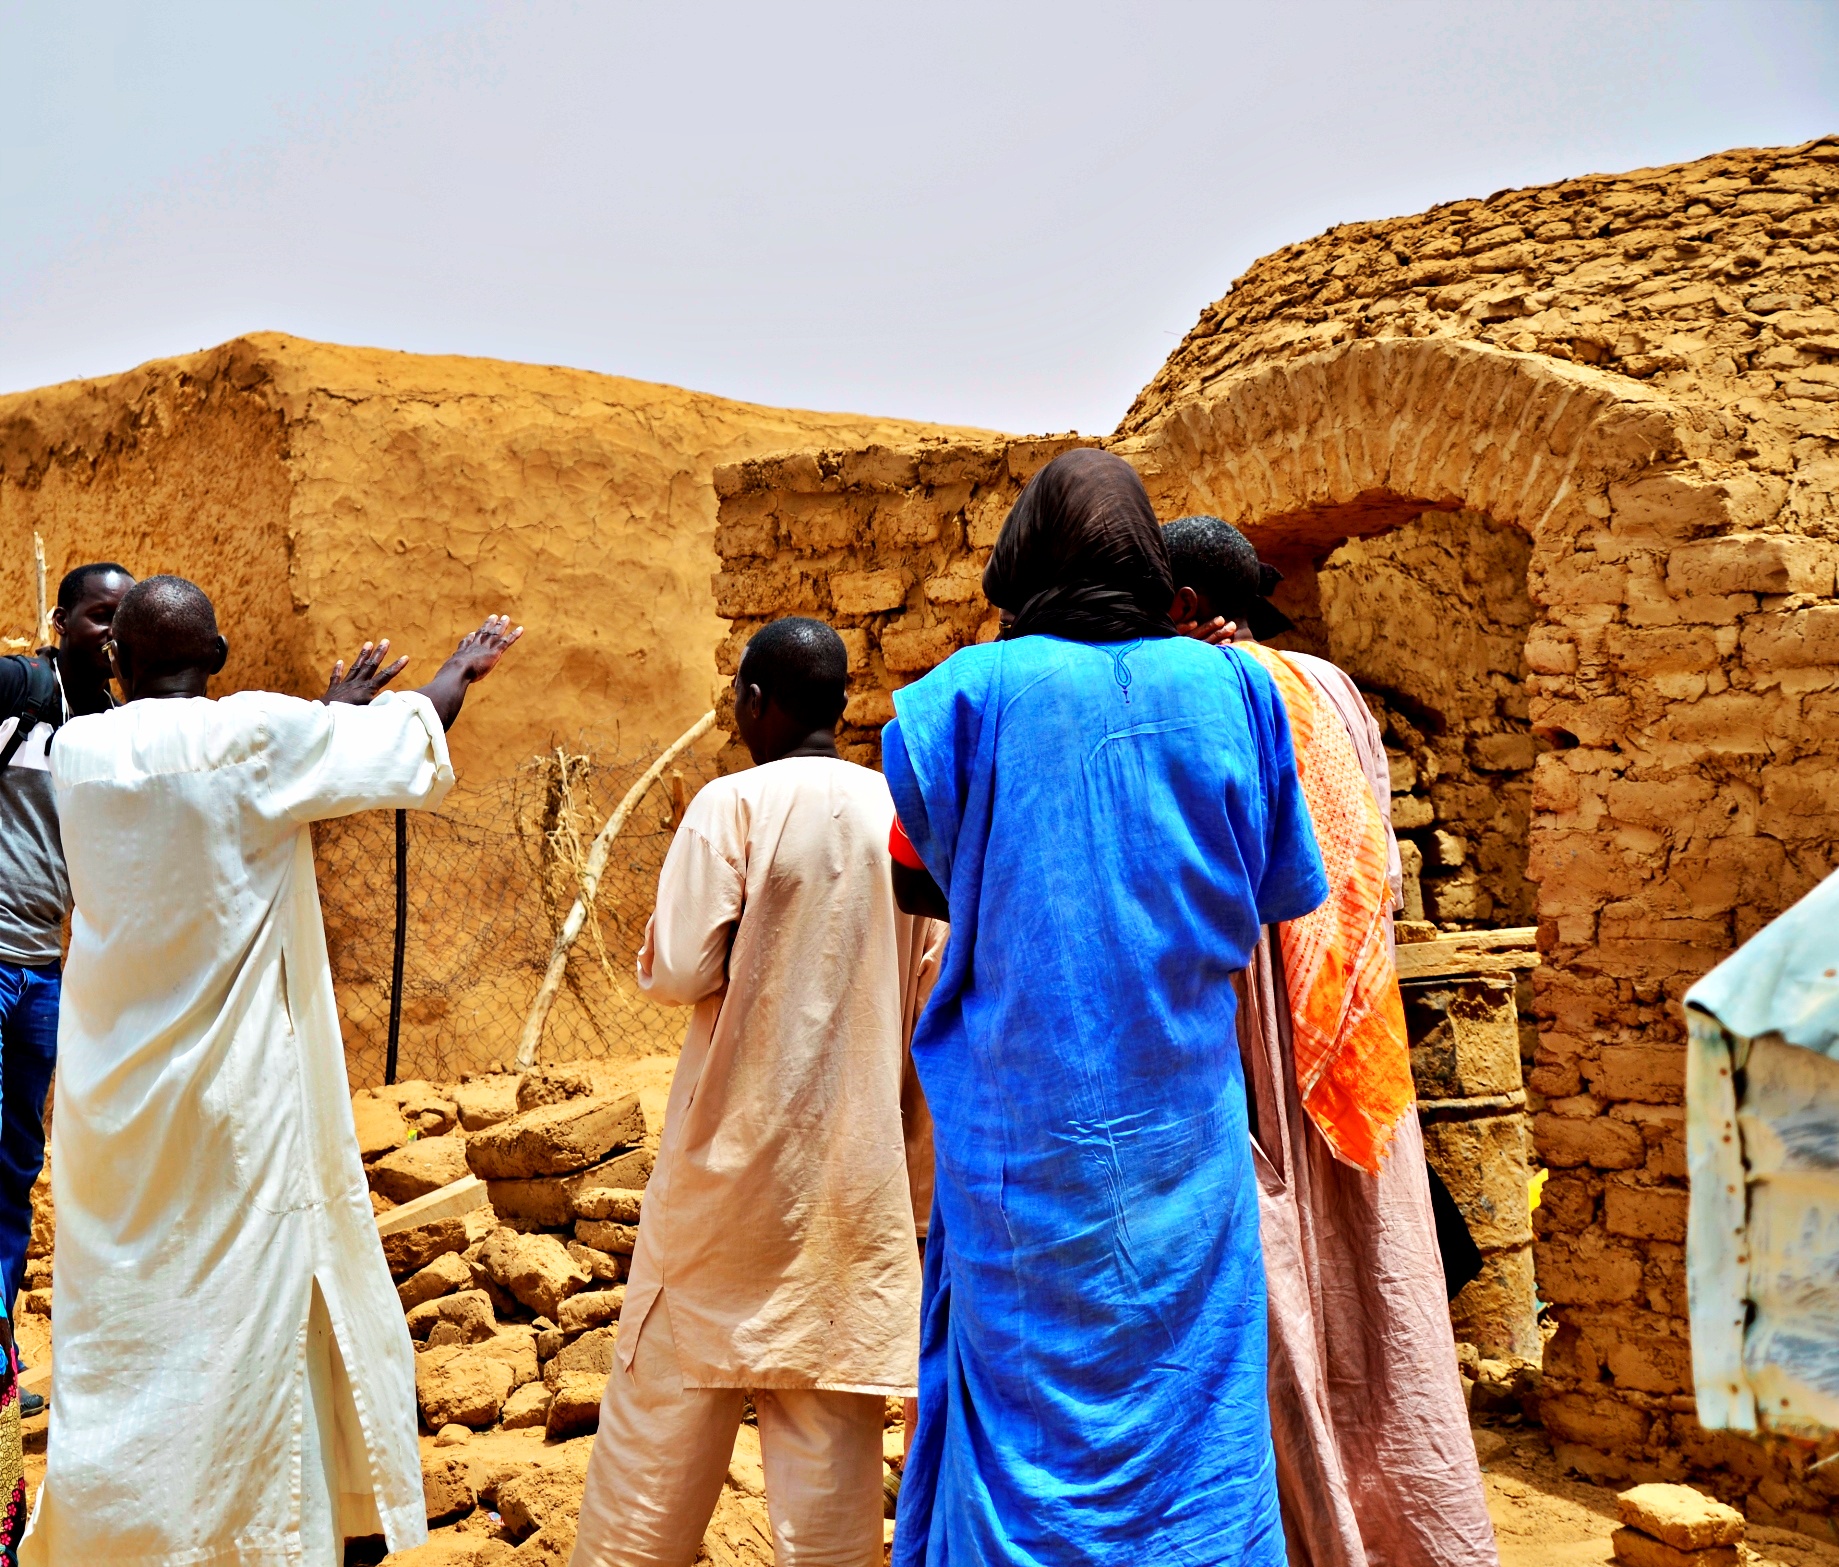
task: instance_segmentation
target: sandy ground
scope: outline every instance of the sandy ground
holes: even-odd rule
[[[1554,1460],[1543,1432],[1503,1430],[1482,1433],[1479,1449],[1487,1452],[1499,1443],[1501,1451],[1484,1466],[1484,1482],[1503,1567],[1587,1567],[1615,1561],[1609,1538],[1617,1524],[1615,1491],[1568,1476]],[[1748,1567],[1839,1567],[1839,1550],[1793,1532],[1751,1526],[1742,1557]]]
[[[1542,1432],[1506,1429],[1481,1435],[1480,1449],[1496,1453],[1484,1467],[1484,1483],[1500,1550],[1501,1567],[1590,1567],[1615,1562],[1609,1538],[1617,1525],[1615,1491],[1569,1477],[1556,1463]],[[531,1463],[583,1465],[588,1438],[558,1446],[542,1442],[536,1433],[489,1433],[460,1448],[444,1450],[443,1456],[463,1454],[484,1470]],[[1752,1526],[1742,1557],[1746,1567],[1839,1567],[1839,1550],[1791,1532]],[[448,1550],[478,1543],[489,1527],[483,1508],[479,1517],[431,1533],[437,1549],[424,1556],[391,1558],[389,1562],[446,1567]],[[732,1477],[751,1490],[757,1485],[757,1435],[743,1427]],[[431,1438],[423,1447],[432,1454]]]
[[[1484,1466],[1484,1483],[1500,1549],[1501,1567],[1593,1567],[1614,1562],[1609,1538],[1616,1525],[1615,1491],[1567,1476],[1556,1463],[1541,1432],[1505,1430],[1495,1433],[1502,1450]],[[539,1431],[483,1432],[459,1448],[436,1449],[432,1438],[422,1439],[426,1455],[465,1458],[480,1482],[491,1472],[549,1464],[584,1470],[591,1438],[557,1444],[544,1441]],[[1839,1567],[1839,1549],[1791,1532],[1752,1526],[1742,1554],[1746,1567]],[[473,1517],[430,1533],[435,1550],[390,1559],[391,1563],[459,1564],[471,1554],[467,1550],[495,1532],[483,1507]],[[43,1477],[45,1416],[27,1424],[27,1480],[34,1491]],[[744,1427],[736,1455],[735,1478],[756,1487],[757,1435]],[[1496,1445],[1484,1434],[1484,1451]]]
[[[1502,1567],[1594,1567],[1614,1561],[1609,1539],[1617,1523],[1614,1491],[1571,1477],[1557,1465],[1542,1431],[1504,1426],[1478,1433],[1478,1450],[1487,1456],[1483,1471],[1490,1514],[1496,1529]],[[539,1431],[481,1432],[460,1446],[441,1449],[427,1436],[422,1441],[424,1455],[465,1459],[476,1487],[495,1476],[535,1466],[564,1466],[583,1473],[592,1438],[550,1444]],[[475,1550],[498,1533],[488,1509],[481,1506],[469,1519],[431,1532],[431,1548],[390,1559],[391,1567],[471,1567]],[[1747,1567],[1839,1567],[1839,1550],[1794,1533],[1752,1526],[1742,1556]],[[651,1126],[660,1127],[674,1058],[666,1056],[599,1065],[602,1091],[638,1091]],[[752,1498],[755,1509],[762,1484],[755,1431],[743,1426],[731,1472],[731,1485]],[[47,1416],[26,1423],[26,1479],[33,1492],[43,1479]],[[49,1320],[22,1315],[17,1329],[28,1364],[49,1357]],[[891,1448],[898,1450],[898,1429],[889,1433]],[[361,1551],[362,1560],[377,1561],[372,1551]]]

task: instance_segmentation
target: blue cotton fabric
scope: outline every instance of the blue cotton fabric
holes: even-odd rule
[[[1231,975],[1247,965],[1262,924],[1302,916],[1326,897],[1326,881],[1296,775],[1286,715],[1273,683],[1251,660],[1184,638],[1092,645],[1033,635],[965,650],[894,698],[898,717],[883,732],[883,766],[905,830],[950,901],[953,934],[912,1048],[935,1123],[936,1189],[926,1260],[919,1423],[904,1471],[894,1560],[903,1567],[1179,1563],[1280,1567],[1284,1560],[1266,1396],[1266,1302]]]

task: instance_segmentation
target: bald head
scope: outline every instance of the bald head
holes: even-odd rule
[[[142,696],[203,696],[206,680],[225,666],[229,645],[219,633],[211,600],[197,585],[176,576],[160,575],[147,578],[128,590],[115,613],[112,632],[124,695],[131,701]]]

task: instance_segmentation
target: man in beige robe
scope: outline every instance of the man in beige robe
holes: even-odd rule
[[[866,1567],[881,1560],[883,1399],[915,1392],[921,1281],[902,1107],[907,1044],[943,928],[895,908],[888,845],[895,810],[881,775],[838,758],[833,733],[844,703],[846,653],[836,633],[816,620],[786,619],[762,629],[748,646],[735,682],[737,728],[759,766],[709,783],[689,806],[661,873],[657,904],[637,963],[640,985],[662,1001],[696,1006],[668,1103],[659,1158],[647,1195],[581,1514],[573,1567],[689,1567],[712,1515],[750,1390],[761,1436],[767,1500],[780,1567]]]

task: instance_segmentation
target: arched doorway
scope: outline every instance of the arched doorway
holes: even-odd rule
[[[1400,962],[1427,1153],[1467,1216],[1487,1265],[1451,1309],[1458,1336],[1487,1356],[1542,1358],[1527,1181],[1535,1156],[1525,1078],[1535,1065],[1540,998],[1532,927],[1543,926],[1548,957],[1563,963],[1556,905],[1545,905],[1536,876],[1538,757],[1577,744],[1571,704],[1595,695],[1581,682],[1564,692],[1546,673],[1593,591],[1577,567],[1581,543],[1611,516],[1610,490],[1662,470],[1681,454],[1670,409],[1638,385],[1539,358],[1442,340],[1365,341],[1228,378],[1144,423],[1117,446],[1143,470],[1163,516],[1207,510],[1239,525],[1287,575],[1278,599],[1296,622],[1293,644],[1334,660],[1359,682],[1386,736],[1407,888]],[[1587,1117],[1608,1107],[1569,1104]]]

